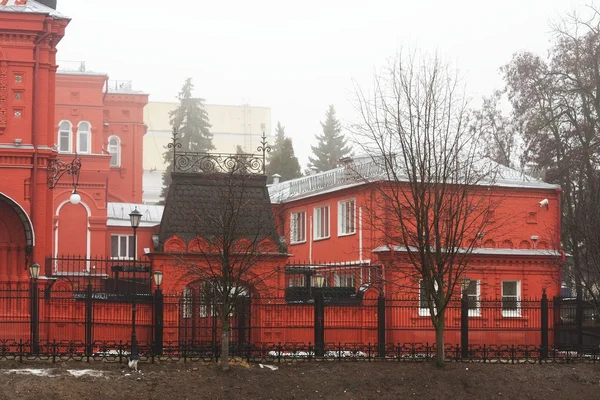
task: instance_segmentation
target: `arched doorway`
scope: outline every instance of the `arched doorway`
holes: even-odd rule
[[[30,220],[24,209],[12,199],[0,192],[0,284],[15,283],[25,281],[28,279],[27,265],[29,264],[35,240],[33,228]]]

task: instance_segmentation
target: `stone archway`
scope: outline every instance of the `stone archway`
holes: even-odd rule
[[[35,241],[34,231],[29,217],[23,208],[11,198],[0,192],[0,284],[13,283],[21,281],[26,281],[28,278],[27,266],[29,263]]]

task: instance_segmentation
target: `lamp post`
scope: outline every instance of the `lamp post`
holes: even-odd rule
[[[468,346],[469,346],[468,329],[469,306],[468,291],[469,286],[471,281],[468,277],[464,276],[461,280],[462,295],[461,302],[461,357],[464,359],[468,359],[469,355]]]
[[[136,252],[137,242],[137,229],[141,221],[142,214],[136,208],[129,214],[131,226],[133,229],[133,285],[132,308],[132,325],[131,348],[131,355],[130,357],[131,361],[136,361],[139,359],[139,355],[137,343],[136,330],[136,295],[137,297],[136,288],[136,260],[137,256]]]
[[[32,349],[32,354],[37,354],[39,349],[39,309],[38,286],[38,281],[40,270],[40,264],[34,263],[29,267],[30,276],[32,284],[31,285],[31,327]]]
[[[153,277],[156,285],[154,307],[155,305],[155,333],[154,337],[155,349],[155,355],[162,355],[163,347],[163,296],[161,286],[163,278],[163,271],[158,270],[153,273]]]

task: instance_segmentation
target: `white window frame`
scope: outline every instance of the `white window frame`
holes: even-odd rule
[[[331,214],[329,205],[323,205],[314,208],[313,213],[314,222],[313,233],[313,237],[315,241],[322,240],[330,238],[330,218]],[[326,228],[326,235],[321,235],[322,231],[323,223],[321,215],[321,210],[326,210],[327,215]]]
[[[110,165],[111,168],[119,168],[121,165],[121,141],[119,137],[115,135],[111,135],[108,139],[108,151],[111,156]],[[113,152],[116,153],[116,158],[117,162],[116,165],[113,165],[112,160],[113,150],[113,146],[115,145],[111,145],[111,140],[115,138],[117,142],[116,147]]]
[[[92,127],[90,122],[88,121],[81,121],[78,123],[77,136],[77,153],[80,153],[87,154],[91,153],[91,136]],[[81,136],[85,133],[87,136],[87,145],[85,149],[82,149],[80,145],[81,141]],[[81,129],[81,125],[86,123],[88,127],[88,131],[82,131]]]
[[[307,221],[307,215],[306,211],[298,211],[290,213],[290,244],[297,244],[306,242],[307,231],[306,227]],[[303,215],[301,223],[302,226],[303,238],[298,238],[296,234],[299,227],[297,224],[297,220],[296,216]]]
[[[475,296],[476,307],[474,308],[470,308],[469,306],[468,313],[469,317],[480,317],[481,315],[481,311],[480,292],[481,288],[480,281],[478,280],[471,280],[470,282],[475,282],[476,284],[476,292],[474,295],[468,294],[469,297]]]
[[[521,318],[521,280],[504,280],[501,282],[502,298],[502,302],[501,306],[502,310],[502,316],[506,318]],[[504,283],[516,283],[516,310],[509,309],[505,310],[504,307],[504,300],[505,296],[504,291]],[[510,297],[514,297],[511,294]]]
[[[133,256],[129,255],[130,253],[130,245],[133,235],[121,234],[112,234],[111,237],[111,259],[124,260],[132,260],[137,253],[137,248],[133,249]],[[113,237],[118,237],[117,256],[113,256],[112,247],[112,243]],[[124,256],[120,254],[121,246],[121,241],[125,239],[126,247],[126,255]],[[137,242],[136,245],[137,247]]]
[[[423,279],[419,280],[418,292],[419,296],[419,305],[418,303],[419,309],[419,316],[431,316],[429,307],[422,307],[421,304],[422,299],[421,298],[421,288],[423,283]],[[438,286],[437,282],[434,282],[434,289],[437,290]],[[435,304],[434,306],[434,311],[437,312],[435,308]]]
[[[356,199],[347,199],[338,202],[338,237],[343,236],[347,236],[352,235],[356,233]],[[351,204],[351,217],[352,231],[348,230],[345,223],[348,219],[347,216],[349,208],[347,204]]]
[[[72,153],[73,135],[73,124],[68,120],[61,120],[58,125],[58,141],[57,145],[59,154],[60,153]],[[61,148],[61,133],[63,133],[64,132],[68,134],[68,147],[66,150]],[[69,126],[68,131],[61,129],[61,127],[63,123],[67,123]]]

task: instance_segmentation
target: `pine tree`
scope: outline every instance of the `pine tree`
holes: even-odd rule
[[[326,121],[321,123],[323,134],[317,136],[318,143],[317,146],[311,146],[314,157],[309,157],[309,167],[314,167],[318,172],[329,170],[335,168],[339,165],[339,160],[350,155],[351,149],[347,144],[347,140],[341,132],[341,123],[337,120],[334,106],[330,105],[326,115]]]
[[[209,122],[208,114],[204,108],[204,99],[192,97],[192,92],[194,88],[191,78],[187,78],[181,90],[178,95],[179,105],[177,108],[169,113],[171,127],[177,130],[182,147],[177,151],[186,151],[203,153],[215,149],[212,140],[212,135],[209,130],[211,126]],[[163,188],[161,194],[162,200],[166,199],[168,188],[171,182],[171,177],[173,157],[172,149],[167,149],[163,155],[167,168],[163,175]]]
[[[269,181],[272,182],[272,175],[277,174],[281,175],[280,182],[300,177],[301,174],[299,161],[295,155],[293,147],[292,139],[286,137],[284,127],[278,122],[276,130],[276,137],[270,153],[269,162],[266,168],[266,171]]]

